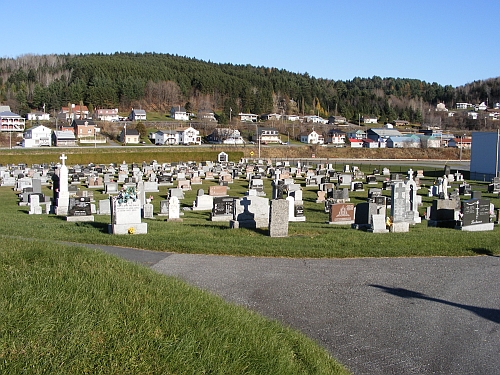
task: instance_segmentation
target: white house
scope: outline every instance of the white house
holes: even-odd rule
[[[351,148],[362,148],[363,146],[363,141],[362,139],[350,138],[349,139],[349,143]]]
[[[357,130],[355,131],[351,131],[346,133],[347,137],[350,139],[360,139],[366,138],[367,135],[365,131],[361,130]]]
[[[210,143],[236,144],[244,144],[244,141],[241,135],[239,130],[230,128],[216,128],[207,138]]]
[[[25,119],[19,115],[9,111],[0,112],[0,132],[24,132],[25,128]]]
[[[262,114],[260,117],[262,121],[266,121],[275,120],[277,121],[281,119],[281,114],[275,113],[272,113],[268,114]]]
[[[199,131],[190,126],[186,128],[179,128],[175,130],[178,134],[179,144],[189,145],[190,144],[196,144],[201,145],[201,138],[199,134]]]
[[[322,117],[316,115],[313,115],[309,116],[305,116],[303,117],[303,121],[307,123],[312,123],[327,124],[328,122],[328,120],[322,118]]]
[[[154,133],[149,133],[149,138],[154,144],[159,145],[175,145],[179,144],[178,133],[174,130],[166,130],[164,131],[158,131]]]
[[[34,111],[36,112],[31,112],[26,114],[26,119],[30,121],[34,121],[32,120],[39,121],[49,121],[50,119],[50,115],[47,113],[46,113],[39,111]]]
[[[339,147],[344,147],[345,145],[346,136],[345,132],[341,131],[337,129],[332,129],[328,131],[326,139],[326,143]]]
[[[258,115],[254,114],[243,113],[239,113],[238,115],[239,117],[241,122],[257,122],[258,118]]]
[[[487,108],[487,104],[486,106],[485,102],[481,102],[480,104],[475,106],[475,109],[481,111],[485,111]]]
[[[85,119],[89,117],[89,111],[87,106],[82,106],[73,104],[72,103],[70,107],[62,107],[60,111],[57,115],[57,118],[60,119],[70,121],[77,119]]]
[[[184,107],[178,106],[174,106],[176,107],[171,107],[170,113],[170,117],[175,120],[182,121],[189,121],[189,116],[186,111]]]
[[[31,148],[29,147],[51,146],[51,136],[52,130],[49,128],[42,125],[38,125],[28,129],[24,132],[23,137],[22,147]]]
[[[470,110],[467,114],[470,119],[477,120],[478,116],[478,112],[471,111]]]
[[[146,121],[146,111],[141,109],[134,109],[134,107],[128,117],[129,120],[132,121]]]
[[[378,122],[378,121],[377,117],[371,116],[364,116],[361,118],[361,122],[363,122],[365,124],[377,124]]]
[[[96,110],[95,116],[97,120],[104,121],[113,122],[117,122],[119,121],[118,108],[113,108],[115,109],[100,109]]]
[[[124,144],[138,144],[140,141],[140,136],[139,132],[135,129],[127,128],[126,124],[123,129],[119,136],[119,141],[123,143]]]
[[[217,120],[213,111],[206,109],[200,109],[197,116],[199,120],[203,121],[216,122],[217,122]]]
[[[449,110],[446,107],[445,103],[438,103],[435,110],[439,112],[446,112]]]
[[[274,128],[260,127],[258,129],[258,136],[256,137],[255,135],[252,137],[254,141],[259,141],[260,139],[260,143],[264,144],[271,143],[281,143],[281,139],[280,139],[278,130]]]
[[[307,132],[300,134],[300,140],[302,143],[313,144],[325,144],[323,135],[318,133],[314,130],[310,131],[312,132]]]
[[[471,104],[462,102],[458,102],[460,103],[456,103],[456,108],[459,109],[467,109],[467,108],[472,106]]]
[[[284,115],[283,117],[284,121],[290,121],[292,122],[301,120],[299,119],[301,118],[297,115]]]

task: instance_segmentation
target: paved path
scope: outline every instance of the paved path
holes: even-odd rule
[[[431,258],[337,259],[291,259],[170,254],[100,246],[104,250],[146,265],[163,274],[177,276],[192,284],[221,296],[227,300],[254,310],[270,318],[278,320],[308,335],[326,348],[355,374],[464,374],[485,375],[500,374],[500,258],[488,256],[453,258],[443,257]]]

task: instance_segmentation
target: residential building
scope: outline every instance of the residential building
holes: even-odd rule
[[[480,104],[475,106],[475,110],[478,111],[478,110],[481,111],[485,111],[487,108],[487,104],[486,106],[485,102],[481,102]]]
[[[393,126],[400,127],[405,126],[409,126],[409,122],[405,120],[394,120],[392,123]]]
[[[389,148],[420,148],[420,139],[417,135],[414,135],[410,136],[390,136],[387,140],[385,145]]]
[[[52,134],[52,142],[54,146],[59,147],[72,147],[77,145],[75,135],[73,131],[64,130],[62,131],[54,131]]]
[[[30,148],[33,147],[47,146],[50,147],[51,145],[51,139],[52,129],[42,125],[38,125],[33,127],[26,130],[23,135],[22,147]]]
[[[365,148],[379,148],[379,142],[371,139],[370,138],[366,138],[362,140],[364,149]],[[384,142],[384,146],[385,148],[385,144]]]
[[[96,129],[96,125],[93,120],[87,119],[83,120],[79,120],[75,119],[76,120],[73,120],[71,125],[74,131],[76,138],[89,137],[94,137],[96,132],[95,127]]]
[[[470,111],[467,114],[467,115],[470,119],[477,120],[478,116],[478,112]]]
[[[446,112],[449,110],[445,107],[447,106],[443,103],[438,103],[436,107],[436,111],[441,112]]]
[[[365,131],[361,130],[357,130],[355,131],[351,131],[346,133],[346,136],[350,139],[357,139],[362,140],[360,139],[366,138],[367,135]]]
[[[328,131],[326,138],[326,143],[338,147],[343,147],[345,146],[346,136],[345,132],[341,131],[337,129],[332,129]]]
[[[240,130],[229,128],[215,128],[211,134],[206,137],[210,143],[220,143],[235,144],[235,140],[239,139],[243,140],[239,131]],[[239,140],[236,144],[240,144]],[[224,141],[229,140],[228,143]]]
[[[448,142],[448,147],[454,147],[464,149],[471,149],[472,143],[472,138],[468,137],[455,137]]]
[[[284,115],[283,117],[284,121],[289,121],[291,122],[300,121],[300,117],[297,115]]]
[[[25,119],[19,115],[9,111],[0,112],[0,132],[24,132],[25,128]]]
[[[347,124],[347,120],[345,117],[341,116],[330,116],[328,119],[328,123],[331,124],[338,125],[342,125]]]
[[[119,121],[118,108],[113,108],[115,109],[97,109],[95,112],[95,117],[97,120],[111,122],[117,122]]]
[[[328,122],[328,120],[322,118],[322,117],[316,115],[312,115],[310,116],[304,116],[303,118],[303,122],[310,123],[327,124]]]
[[[349,139],[349,143],[351,148],[362,148],[363,146],[363,141],[362,139],[350,138]]]
[[[177,131],[173,130],[166,130],[164,131],[158,131],[154,133],[149,133],[149,138],[154,144],[159,145],[175,145],[179,144]]]
[[[377,124],[378,122],[378,121],[377,117],[373,116],[364,116],[362,117],[361,118],[361,122],[365,124]]]
[[[189,145],[190,144],[194,144],[201,145],[201,138],[199,134],[199,131],[190,126],[186,128],[179,128],[175,130],[178,134],[178,140],[179,144]]]
[[[373,140],[378,142],[381,140],[383,141],[387,139],[392,136],[402,136],[402,135],[398,130],[389,128],[371,128],[367,130],[367,138],[369,138]]]
[[[260,116],[260,119],[263,121],[272,121],[276,120],[277,121],[281,119],[281,114],[273,113],[269,114],[264,114]]]
[[[213,111],[206,109],[200,109],[198,112],[198,116],[197,116],[199,120],[204,121],[213,122],[217,122],[217,120]]]
[[[139,144],[140,139],[140,135],[138,131],[135,129],[129,128],[125,125],[122,131],[119,136],[119,141],[123,144]]]
[[[26,119],[29,121],[49,121],[50,119],[50,115],[47,113],[46,113],[39,111],[34,111],[36,112],[31,112],[26,114]]]
[[[325,144],[323,135],[318,133],[313,129],[311,132],[305,132],[301,134],[300,135],[300,140],[302,143],[313,144]]]
[[[89,117],[89,111],[87,107],[87,106],[71,104],[71,106],[67,107],[62,107],[60,111],[57,115],[57,118],[63,120],[70,122],[76,119],[81,119],[79,120],[85,119]]]
[[[278,130],[274,128],[264,127],[258,127],[258,136],[255,135],[251,138],[256,142],[260,140],[260,143],[264,144],[271,143],[281,143],[281,139],[280,139]]]
[[[258,117],[256,114],[240,113],[238,115],[240,119],[241,122],[257,122],[258,118]]]
[[[459,109],[466,109],[472,106],[472,105],[468,103],[460,102],[461,103],[456,103],[456,108]]]
[[[146,111],[142,109],[136,109],[132,108],[131,112],[128,117],[129,120],[132,121],[146,121]]]
[[[185,108],[180,106],[173,106],[175,107],[171,107],[170,113],[170,117],[175,120],[180,121],[189,121],[189,116],[187,113]]]

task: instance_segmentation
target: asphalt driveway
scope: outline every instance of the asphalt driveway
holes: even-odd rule
[[[203,289],[214,293],[229,301],[246,307],[301,331],[318,342],[355,374],[500,374],[500,257],[486,256],[450,258],[311,259],[259,258],[159,253],[128,249],[98,246],[103,250],[146,265],[162,274],[175,276]]]

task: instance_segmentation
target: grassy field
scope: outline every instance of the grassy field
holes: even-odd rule
[[[0,250],[0,371],[4,375],[31,374],[294,374],[348,374],[346,370],[331,358],[328,353],[303,335],[242,308],[225,303],[222,299],[191,287],[176,279],[160,275],[146,268],[104,254],[79,247],[71,247],[52,242],[4,238]]]

